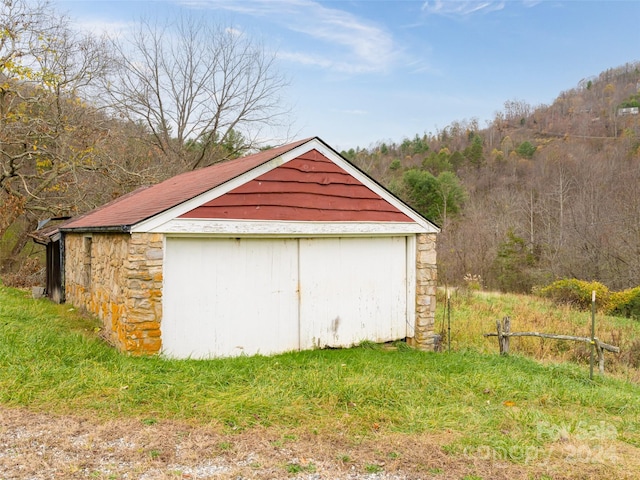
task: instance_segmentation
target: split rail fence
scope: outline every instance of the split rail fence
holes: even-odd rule
[[[506,356],[509,352],[510,337],[535,337],[583,342],[594,346],[597,351],[599,368],[600,373],[604,374],[604,351],[608,351],[614,353],[619,353],[621,348],[603,342],[596,337],[583,337],[567,335],[542,333],[536,332],[511,332],[511,321],[510,317],[506,317],[501,321],[496,319],[497,333],[485,333],[484,336],[489,337],[497,336],[499,344],[500,354]]]

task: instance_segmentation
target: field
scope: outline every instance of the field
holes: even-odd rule
[[[481,333],[495,330],[495,319],[509,314],[514,329],[581,335],[588,334],[590,314],[557,307],[533,297],[480,293],[456,293],[451,300],[452,351],[418,352],[399,342],[389,345],[364,344],[356,348],[292,353],[269,357],[247,357],[206,361],[170,361],[157,357],[138,358],[119,354],[100,340],[98,323],[67,306],[31,299],[26,291],[0,287],[0,479],[38,478],[341,478],[528,479],[635,478],[640,468],[640,393],[637,352],[640,327],[635,321],[597,316],[598,338],[622,347],[621,355],[607,354],[605,376],[588,377],[588,346],[550,340],[512,338],[512,356],[498,356],[496,338],[485,339]],[[447,314],[439,308],[436,329],[447,331]]]

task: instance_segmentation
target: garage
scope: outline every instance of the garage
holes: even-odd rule
[[[97,315],[104,325],[103,337],[120,350],[133,354],[159,354],[173,358],[205,358],[276,353],[326,347],[346,347],[366,341],[384,342],[402,339],[422,349],[433,346],[436,284],[436,235],[440,230],[318,138],[306,139],[186,173],[133,192],[61,225],[56,233],[60,239],[60,284],[66,301]]]
[[[283,239],[279,238],[208,238],[168,237],[166,243],[165,274],[162,334],[164,355],[182,358],[195,358],[278,353],[293,350],[327,347],[347,347],[365,340],[386,341],[407,337],[407,301],[415,292],[407,282],[406,237],[322,238]]]

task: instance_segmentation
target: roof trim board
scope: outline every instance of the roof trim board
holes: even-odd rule
[[[416,223],[388,222],[315,222],[281,221],[229,220],[187,219],[176,218],[167,222],[148,232],[149,233],[161,233],[173,236],[187,236],[191,234],[217,236],[242,236],[246,235],[271,237],[312,236],[346,236],[377,235],[399,236],[424,232],[424,228]]]

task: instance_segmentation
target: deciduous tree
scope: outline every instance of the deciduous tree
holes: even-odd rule
[[[242,153],[257,146],[270,128],[287,126],[288,110],[281,95],[288,83],[285,77],[278,72],[275,55],[243,33],[238,30],[191,17],[182,17],[171,23],[161,24],[150,19],[142,20],[131,37],[126,40],[115,39],[113,44],[118,54],[117,73],[106,86],[114,108],[124,117],[134,122],[142,121],[150,133],[148,141],[172,163],[177,164],[175,170],[195,169]],[[234,145],[235,151],[229,152],[227,145]],[[185,148],[186,142],[199,148]],[[243,143],[234,142],[239,138],[243,139]]]
[[[4,217],[0,225],[0,237],[18,221],[21,225],[13,231],[13,246],[8,257],[13,260],[24,244],[29,227],[34,227],[36,219],[77,211],[77,197],[70,193],[81,177],[84,170],[94,170],[99,167],[99,145],[108,135],[104,115],[83,103],[82,92],[93,84],[94,79],[104,73],[108,60],[103,43],[89,35],[79,35],[70,28],[67,20],[55,14],[47,3],[35,4],[26,0],[17,0],[0,3],[0,206]]]

